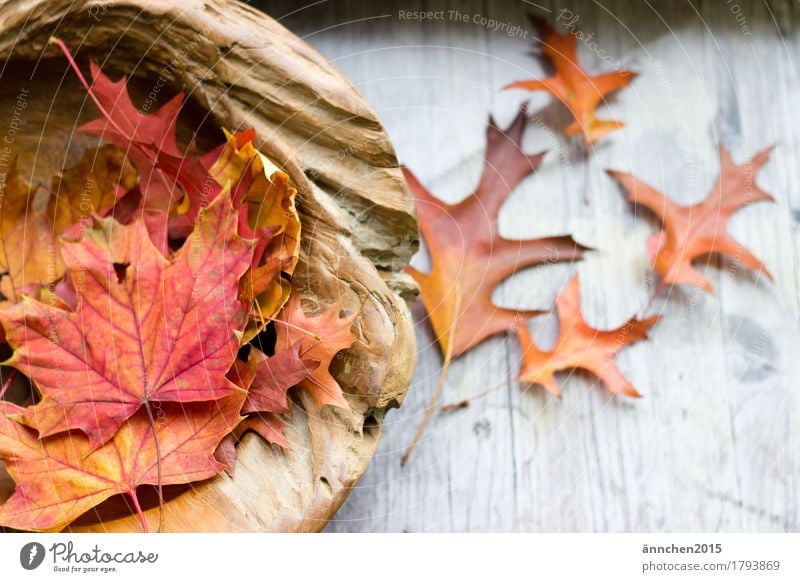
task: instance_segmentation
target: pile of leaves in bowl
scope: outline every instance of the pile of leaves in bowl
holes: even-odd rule
[[[29,381],[29,395],[16,402],[0,399],[0,458],[17,487],[0,508],[0,526],[19,530],[58,531],[110,498],[120,495],[148,531],[139,492],[148,485],[163,506],[165,486],[203,481],[233,467],[236,444],[245,431],[255,431],[274,446],[289,448],[282,417],[291,413],[290,388],[308,390],[316,406],[349,406],[328,368],[333,357],[356,341],[351,329],[356,314],[341,317],[338,304],[317,316],[306,315],[290,280],[299,256],[301,226],[296,207],[297,190],[287,175],[257,149],[254,130],[227,133],[221,146],[201,156],[193,146],[182,152],[175,135],[184,96],[177,96],[152,113],[139,112],[129,96],[125,78],[113,82],[92,62],[91,83],[84,77],[64,43],[54,38],[100,114],[78,130],[101,139],[98,147],[84,151],[78,163],[61,171],[48,184],[34,183],[15,162],[4,177],[0,202],[0,317],[5,341],[11,349],[0,398],[22,377]]]

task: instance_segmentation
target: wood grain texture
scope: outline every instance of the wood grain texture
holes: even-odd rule
[[[146,0],[30,0],[0,3],[0,90],[6,118],[22,93],[26,102],[22,129],[3,135],[34,179],[46,179],[91,141],[75,132],[80,123],[96,115],[85,94],[48,38],[55,34],[73,48],[82,67],[93,57],[113,78],[126,73],[141,104],[155,94],[153,109],[180,89],[189,97],[179,133],[185,143],[194,138],[201,148],[222,141],[220,129],[255,128],[260,148],[290,174],[300,191],[299,207],[303,224],[301,260],[294,275],[308,312],[321,311],[338,300],[346,311],[362,311],[355,328],[357,343],[336,360],[334,372],[345,390],[353,412],[326,407],[321,414],[312,413],[306,394],[299,395],[287,434],[292,447],[289,452],[267,445],[258,437],[249,434],[239,448],[235,472],[197,485],[166,503],[164,531],[314,531],[323,528],[364,471],[376,447],[385,410],[402,402],[414,365],[416,353],[407,300],[414,297],[415,287],[401,271],[418,246],[414,204],[406,189],[391,145],[377,117],[353,86],[317,52],[262,13],[232,0],[150,2]],[[73,530],[139,531],[137,520],[131,517],[94,523],[89,515]],[[146,512],[153,528],[157,527],[157,509]]]
[[[764,261],[776,279],[771,283],[722,260],[703,268],[718,291],[716,297],[681,288],[660,295],[653,308],[665,316],[648,341],[626,349],[618,357],[620,368],[645,397],[638,401],[607,396],[597,381],[579,374],[561,376],[563,401],[511,383],[465,409],[435,418],[408,467],[398,464],[434,388],[442,359],[420,309],[416,309],[419,362],[405,407],[387,416],[380,448],[364,478],[329,526],[327,531],[799,531],[800,419],[797,380],[800,370],[798,316],[800,185],[800,119],[796,102],[800,93],[800,9],[790,0],[747,2],[511,1],[404,0],[392,2],[323,2],[302,9],[291,1],[259,3],[333,61],[368,99],[389,131],[401,162],[409,165],[431,191],[451,202],[469,193],[478,177],[487,113],[506,124],[524,99],[536,113],[527,138],[530,152],[551,149],[541,169],[515,192],[500,214],[501,233],[518,238],[572,232],[581,243],[598,248],[576,267],[549,266],[516,275],[495,296],[501,305],[547,309],[575,267],[581,276],[583,305],[589,324],[610,329],[645,309],[651,293],[644,242],[657,226],[649,216],[630,207],[604,168],[632,171],[681,203],[703,199],[717,174],[717,141],[725,142],[737,161],[774,142],[779,146],[757,180],[778,201],[749,207],[735,216],[730,232]],[[480,17],[525,27],[529,9],[554,20],[563,7],[579,18],[576,23],[611,60],[605,64],[592,47],[579,43],[580,56],[590,73],[608,69],[617,62],[640,73],[630,88],[617,94],[601,111],[603,117],[625,121],[627,127],[602,141],[588,164],[590,206],[582,205],[585,167],[577,144],[560,133],[569,122],[567,112],[546,95],[498,91],[509,81],[544,76],[540,62],[528,56],[530,39],[481,26]],[[452,402],[516,377],[520,354],[514,338],[496,337],[453,363],[444,396]],[[530,326],[546,348],[556,335],[555,319],[546,315]],[[443,19],[422,22],[401,16],[400,11],[444,11]]]

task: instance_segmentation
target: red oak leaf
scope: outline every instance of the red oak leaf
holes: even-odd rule
[[[628,199],[649,209],[662,221],[663,231],[648,240],[648,250],[653,267],[665,283],[671,285],[685,284],[696,286],[713,294],[713,287],[708,279],[692,266],[692,262],[699,257],[714,254],[726,255],[735,259],[751,269],[770,275],[763,263],[744,246],[727,234],[726,230],[729,219],[740,208],[759,201],[773,201],[772,197],[755,184],[756,175],[769,158],[772,148],[764,149],[742,165],[735,164],[724,146],[720,145],[720,173],[707,198],[701,202],[688,206],[680,206],[631,174],[613,171],[608,172],[628,191]]]
[[[236,356],[239,345],[238,331],[245,321],[236,290],[241,276],[249,266],[252,244],[237,235],[237,212],[232,206],[229,193],[225,190],[202,214],[195,230],[172,262],[166,259],[153,245],[145,229],[137,222],[124,227],[109,218],[97,220],[80,241],[63,243],[62,251],[78,300],[74,312],[27,297],[21,303],[0,313],[8,341],[15,351],[7,363],[32,378],[43,399],[24,413],[24,422],[37,429],[42,437],[76,428],[86,433],[95,448],[110,439],[128,417],[153,401],[191,402],[218,399],[237,389],[225,376]]]
[[[531,16],[532,25],[540,31],[542,39],[535,41],[555,67],[555,75],[546,79],[540,80],[517,81],[503,88],[519,88],[534,91],[542,90],[550,93],[569,109],[575,120],[565,131],[566,135],[582,135],[585,143],[593,144],[610,132],[621,127],[622,123],[618,121],[598,120],[594,111],[609,94],[628,85],[635,75],[632,71],[622,69],[591,76],[580,66],[577,55],[575,35],[569,34],[559,34],[543,19]]]
[[[538,265],[577,258],[585,248],[575,243],[571,236],[563,236],[530,240],[510,240],[500,236],[497,223],[498,211],[515,187],[539,165],[544,154],[528,155],[522,151],[521,144],[526,121],[526,112],[524,106],[509,128],[500,130],[491,118],[488,127],[484,168],[475,192],[457,204],[447,204],[433,197],[408,169],[403,169],[410,188],[417,201],[421,231],[430,254],[432,266],[430,273],[423,273],[413,267],[407,270],[419,284],[421,295],[442,351],[446,354],[451,343],[453,357],[460,355],[491,335],[514,328],[522,316],[536,315],[537,311],[522,311],[497,307],[492,300],[492,294],[498,285],[517,271]]]
[[[523,361],[519,379],[524,382],[541,385],[554,395],[560,396],[560,391],[554,375],[556,371],[583,369],[590,371],[602,380],[611,393],[622,393],[636,397],[638,393],[620,372],[614,361],[615,354],[625,346],[646,338],[647,331],[658,322],[659,317],[655,316],[642,320],[633,318],[617,329],[604,331],[590,327],[584,320],[581,312],[578,277],[574,276],[557,298],[556,305],[559,322],[559,335],[552,350],[546,353],[537,347],[525,326],[519,326],[518,333],[523,350]]]

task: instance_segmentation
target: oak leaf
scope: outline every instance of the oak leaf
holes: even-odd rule
[[[665,284],[673,285],[684,284],[696,286],[713,294],[713,287],[708,279],[692,266],[692,262],[702,256],[713,254],[725,255],[753,270],[762,272],[771,277],[763,263],[744,246],[727,234],[726,229],[730,217],[740,208],[759,201],[774,201],[772,197],[756,185],[755,181],[759,171],[768,160],[772,149],[768,148],[756,154],[744,164],[735,164],[726,148],[720,144],[719,150],[720,162],[720,175],[704,201],[688,206],[680,206],[631,174],[614,171],[608,171],[625,189],[631,202],[644,206],[656,215],[663,223],[663,230],[648,241],[648,248],[652,265]]]
[[[98,449],[86,436],[76,432],[63,433],[40,440],[34,431],[13,419],[25,415],[24,409],[11,403],[0,401],[0,455],[10,476],[17,485],[13,494],[0,508],[0,525],[17,529],[40,531],[58,531],[103,501],[117,494],[129,495],[146,531],[147,527],[135,490],[141,485],[169,485],[187,483],[213,477],[225,467],[213,457],[217,445],[240,421],[239,411],[246,393],[236,390],[228,396],[216,401],[188,403],[163,403],[159,411],[163,418],[152,423],[144,410],[140,410],[123,423],[110,441]]]
[[[614,361],[615,354],[625,346],[646,338],[647,331],[659,321],[658,315],[642,320],[633,318],[617,329],[605,331],[590,327],[585,321],[581,312],[578,277],[574,276],[555,301],[559,324],[559,335],[552,350],[544,352],[535,344],[528,329],[523,325],[517,330],[523,351],[523,358],[519,381],[541,385],[556,396],[560,396],[560,391],[554,375],[557,371],[583,369],[592,373],[602,380],[609,392],[638,397],[638,393],[618,369]]]
[[[341,317],[341,306],[335,303],[319,314],[310,316],[304,312],[299,291],[293,290],[289,300],[279,315],[275,325],[277,335],[276,352],[285,351],[299,345],[299,357],[304,361],[309,360],[320,363],[308,377],[297,383],[298,388],[306,390],[311,396],[317,409],[321,410],[325,404],[349,409],[349,405],[339,384],[330,373],[330,365],[339,352],[352,346],[357,339],[351,329],[359,312]]]
[[[5,364],[17,368],[34,382],[43,398],[38,404],[25,410],[23,421],[37,430],[42,437],[73,429],[83,430],[95,448],[110,439],[126,419],[151,402],[216,400],[237,389],[225,376],[236,356],[244,316],[235,292],[240,278],[250,264],[251,244],[237,235],[237,215],[226,190],[202,214],[195,230],[171,262],[154,247],[146,231],[138,222],[123,226],[109,218],[97,220],[80,241],[63,243],[62,252],[78,299],[74,312],[28,297],[0,314],[13,354]]]
[[[492,300],[492,293],[501,282],[516,272],[528,267],[578,258],[585,249],[568,236],[562,236],[529,240],[510,240],[500,236],[497,223],[497,213],[514,188],[539,165],[544,154],[528,155],[522,151],[521,143],[526,120],[526,111],[523,107],[508,129],[500,130],[491,118],[487,130],[487,142],[484,167],[476,190],[464,200],[456,204],[447,204],[433,197],[409,170],[404,168],[406,179],[417,202],[420,227],[431,258],[432,268],[428,274],[411,267],[407,270],[420,286],[421,297],[429,316],[438,341],[444,354],[451,346],[453,357],[458,356],[491,335],[514,328],[520,318],[539,313],[497,307]]]
[[[533,91],[546,91],[565,105],[573,116],[574,122],[565,129],[565,135],[582,135],[585,143],[594,144],[607,134],[623,126],[620,121],[598,120],[594,111],[609,94],[628,85],[635,75],[632,71],[621,69],[592,76],[583,69],[578,61],[575,36],[571,34],[559,34],[542,18],[531,16],[532,25],[539,30],[542,38],[535,41],[553,65],[556,73],[547,79],[519,81],[506,85],[503,89],[518,88]]]

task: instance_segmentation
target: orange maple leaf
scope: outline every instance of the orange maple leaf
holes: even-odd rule
[[[214,200],[174,260],[169,262],[153,245],[144,227],[137,221],[125,227],[110,219],[96,219],[95,227],[87,230],[80,241],[62,244],[62,253],[77,295],[77,306],[73,312],[59,303],[46,303],[26,296],[19,304],[0,312],[0,317],[14,353],[6,363],[30,377],[44,398],[39,403],[26,409],[22,419],[44,436],[80,428],[96,448],[111,438],[126,419],[151,402],[216,400],[237,389],[225,376],[235,359],[239,344],[237,333],[245,319],[236,292],[240,278],[250,264],[252,245],[237,235],[237,215],[226,189]]]
[[[614,356],[625,346],[646,338],[647,331],[659,321],[658,315],[642,320],[633,318],[617,329],[604,331],[590,327],[584,320],[580,307],[579,282],[576,274],[555,301],[559,322],[559,335],[552,350],[547,352],[538,349],[525,325],[517,329],[523,352],[523,361],[519,381],[541,385],[554,395],[560,397],[560,391],[554,375],[558,371],[577,369],[588,370],[602,380],[610,392],[637,397],[639,394],[620,372],[614,361]]]
[[[648,248],[652,265],[664,283],[672,285],[683,284],[693,285],[713,294],[713,287],[708,279],[692,267],[692,261],[702,256],[716,253],[730,257],[751,269],[771,276],[762,262],[743,245],[726,233],[727,222],[735,211],[747,205],[760,201],[774,201],[772,197],[756,185],[755,180],[759,171],[768,160],[773,147],[763,150],[741,165],[734,164],[726,147],[719,145],[720,173],[707,198],[701,202],[688,206],[680,206],[631,174],[615,171],[608,171],[628,191],[628,199],[634,203],[643,205],[659,217],[663,225],[663,231],[650,239]]]
[[[593,76],[589,75],[578,63],[575,35],[558,33],[542,18],[531,16],[532,25],[540,31],[542,38],[535,41],[535,46],[541,45],[542,50],[551,62],[556,73],[547,79],[519,81],[506,85],[504,89],[519,88],[531,91],[546,91],[562,102],[569,109],[575,121],[564,130],[566,135],[582,135],[586,144],[593,144],[610,132],[623,126],[622,122],[596,119],[595,110],[609,94],[628,85],[636,73],[623,69],[608,72]]]
[[[317,410],[321,410],[323,406],[330,405],[349,409],[349,405],[339,384],[331,374],[329,368],[334,358],[340,352],[352,346],[357,339],[351,329],[359,311],[342,317],[340,305],[336,302],[318,315],[308,316],[303,309],[299,291],[295,289],[276,321],[276,330],[277,336],[276,351],[283,351],[299,344],[299,357],[304,361],[308,360],[320,363],[308,376],[296,385],[300,388],[306,390],[312,397]]]
[[[569,236],[564,236],[527,240],[511,240],[501,237],[498,231],[497,216],[502,205],[516,186],[539,165],[544,154],[528,155],[522,151],[521,143],[526,121],[526,111],[524,106],[507,130],[500,130],[490,117],[488,127],[484,168],[476,190],[462,202],[450,205],[434,198],[409,170],[404,168],[407,181],[417,202],[420,227],[431,258],[432,267],[430,273],[424,273],[410,266],[407,270],[420,286],[421,297],[442,350],[446,355],[450,346],[454,358],[491,335],[514,328],[520,318],[535,315],[537,311],[524,311],[497,307],[492,300],[492,294],[497,285],[517,271],[529,267],[577,258],[585,248],[579,245]]]
[[[187,483],[213,477],[225,467],[213,457],[218,442],[240,422],[239,412],[246,393],[238,389],[230,395],[218,401],[185,404],[181,403],[164,403],[160,409],[166,421],[151,422],[144,410],[139,411],[127,420],[109,442],[97,449],[87,437],[75,432],[63,433],[40,440],[34,431],[13,419],[24,414],[24,409],[9,402],[0,401],[0,456],[5,462],[7,471],[16,484],[15,492],[0,508],[0,525],[17,529],[40,531],[58,531],[103,501],[117,494],[129,495],[146,531],[148,527],[135,491],[139,485],[167,485]]]

